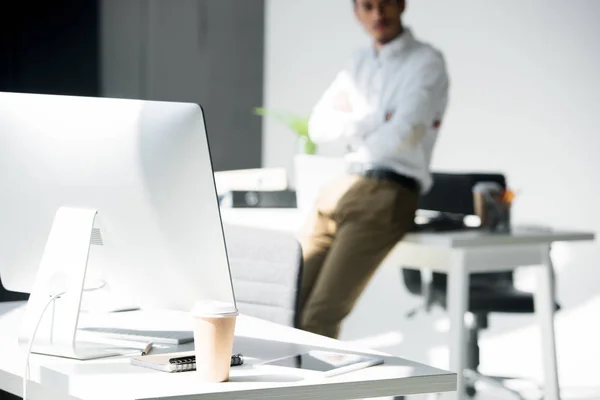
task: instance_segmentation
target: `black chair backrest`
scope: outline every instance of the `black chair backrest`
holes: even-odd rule
[[[433,173],[434,184],[429,192],[420,198],[419,209],[451,214],[474,215],[474,207],[472,189],[478,183],[484,181],[496,182],[506,189],[506,180],[503,174],[499,173]],[[471,275],[471,286],[499,285],[513,285],[513,272],[475,274]],[[402,270],[403,281],[408,291],[413,294],[422,295],[422,279],[421,270],[413,269],[406,265]],[[432,279],[432,286],[434,290],[446,290],[447,280],[446,274],[434,273]]]
[[[487,181],[495,182],[506,188],[506,181],[504,175],[499,173],[433,173],[433,178],[434,182],[430,191],[420,198],[419,205],[419,209],[455,214],[474,215],[474,207],[472,189],[478,182]]]

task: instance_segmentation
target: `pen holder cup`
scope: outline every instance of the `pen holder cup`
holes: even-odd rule
[[[502,196],[503,190],[501,186],[494,182],[479,182],[473,189],[475,214],[480,218],[481,223],[480,228],[485,231],[499,233],[506,233],[510,232],[511,222],[511,204],[506,202],[502,201]]]

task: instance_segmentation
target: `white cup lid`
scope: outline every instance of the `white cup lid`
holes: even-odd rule
[[[499,184],[495,182],[485,181],[482,182],[479,182],[473,186],[473,187],[472,191],[476,193],[491,192],[501,192],[503,187]]]
[[[192,315],[200,317],[226,317],[237,316],[239,313],[237,309],[233,303],[222,302],[214,301],[196,301],[192,310]]]

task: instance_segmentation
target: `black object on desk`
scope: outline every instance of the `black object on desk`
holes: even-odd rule
[[[223,195],[220,201],[221,205],[228,205],[233,208],[295,208],[297,204],[295,191],[287,190],[282,190],[280,191],[231,191]]]

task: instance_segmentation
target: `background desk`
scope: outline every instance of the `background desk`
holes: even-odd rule
[[[450,367],[453,371],[464,371],[466,364],[466,329],[464,323],[464,318],[469,300],[469,274],[480,272],[494,272],[512,270],[520,266],[530,266],[537,265],[537,289],[535,295],[535,308],[541,331],[544,360],[544,378],[546,399],[556,400],[560,399],[554,332],[554,307],[555,301],[553,268],[549,253],[552,242],[594,240],[594,234],[586,232],[574,232],[537,228],[516,228],[509,234],[492,234],[476,231],[433,233],[410,233],[390,253],[385,261],[399,267],[406,266],[448,273],[448,310],[451,324],[449,337]],[[303,222],[303,217],[296,209],[221,209],[224,223],[260,227],[288,232],[296,232]],[[459,373],[457,393],[464,393],[464,383]]]
[[[313,348],[337,349],[355,352],[365,351],[336,340],[241,315],[237,322],[234,351],[243,353],[248,359],[244,366],[232,368],[230,382],[218,384],[203,384],[197,381],[194,373],[165,373],[131,365],[127,356],[96,360],[80,361],[37,355],[31,357],[31,380],[28,387],[28,398],[41,400],[68,399],[96,400],[117,399],[238,399],[347,399],[453,391],[456,386],[456,374],[399,358],[384,356],[385,364],[327,379],[303,380],[300,376],[285,372],[268,374],[253,366],[257,360],[266,360],[294,354]],[[17,345],[17,332],[25,303],[0,303],[0,389],[19,395],[21,391],[21,379],[24,368],[24,353]],[[187,313],[164,312],[143,313],[111,313],[93,320],[93,325],[143,329],[192,329]],[[180,346],[179,350],[190,350],[192,345]],[[83,326],[92,324],[83,315]],[[163,352],[169,349],[156,349]]]

